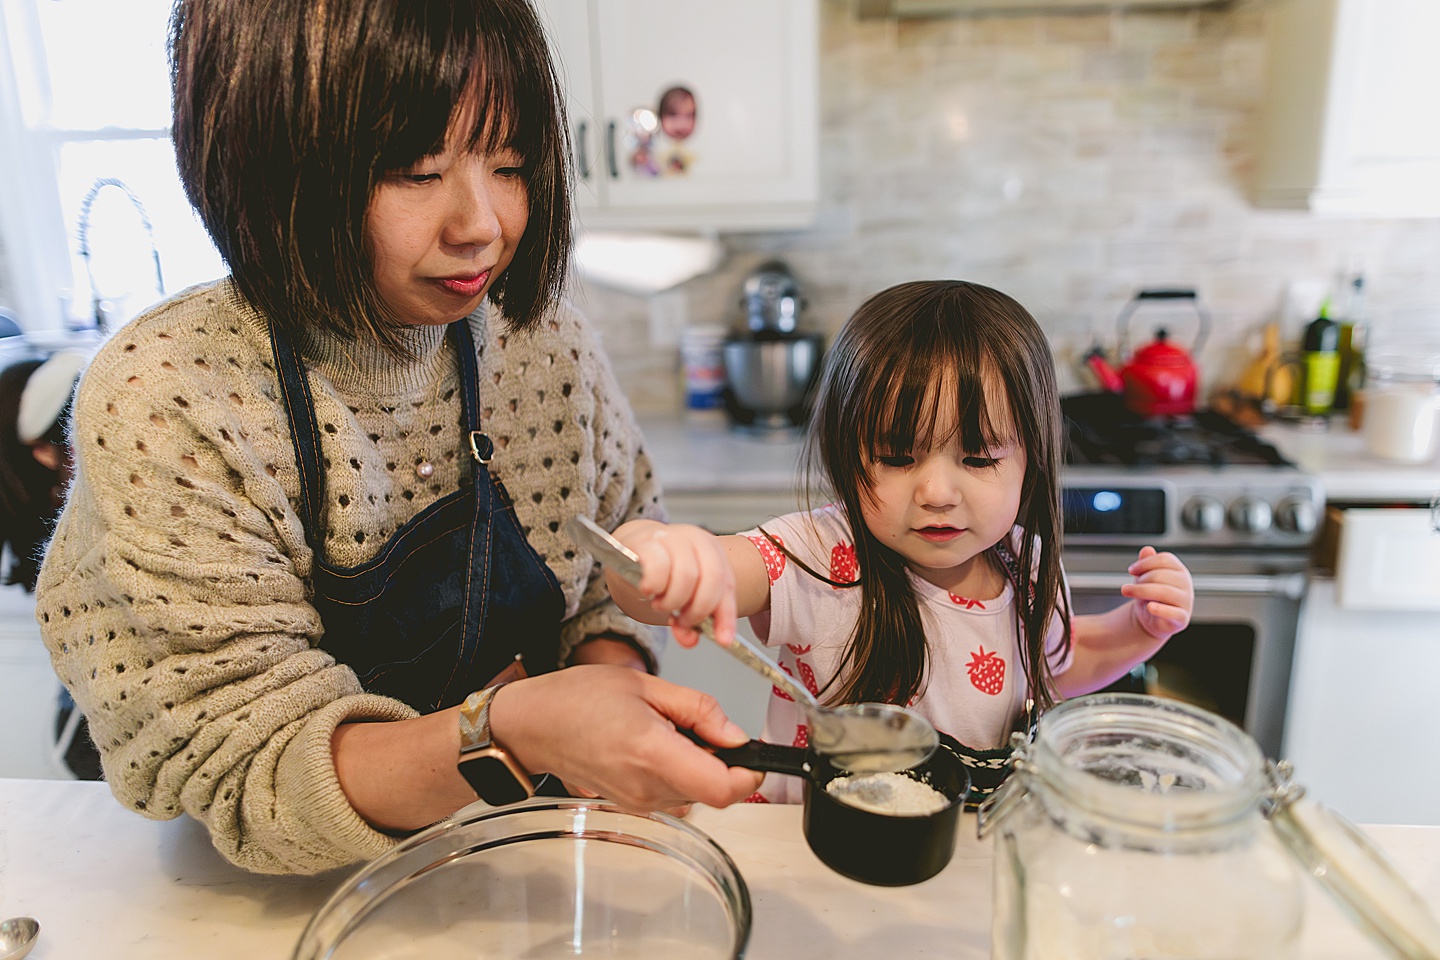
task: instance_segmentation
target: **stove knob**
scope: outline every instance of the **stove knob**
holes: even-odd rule
[[[1225,508],[1219,501],[1207,496],[1195,496],[1186,501],[1181,510],[1181,521],[1186,529],[1199,532],[1216,532],[1223,528],[1225,521]]]
[[[1245,533],[1262,533],[1270,528],[1272,519],[1272,509],[1269,503],[1265,500],[1249,496],[1243,496],[1231,501],[1228,510],[1228,518],[1230,525],[1234,530]]]
[[[1313,503],[1308,497],[1298,496],[1292,496],[1282,499],[1275,507],[1275,520],[1278,526],[1285,531],[1303,534],[1313,533],[1317,525],[1317,513]]]

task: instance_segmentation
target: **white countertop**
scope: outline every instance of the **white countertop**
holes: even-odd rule
[[[1288,424],[1275,423],[1262,428],[1260,434],[1303,469],[1319,477],[1327,500],[1412,500],[1427,501],[1440,492],[1440,456],[1420,465],[1383,461],[1368,452],[1361,434],[1350,430],[1342,419],[1331,420],[1326,431],[1314,431]]]
[[[640,420],[660,480],[667,491],[681,493],[794,492],[801,446],[798,434],[765,437],[733,430],[722,419],[691,421],[677,417],[651,416]],[[1289,424],[1273,424],[1260,430],[1261,435],[1302,468],[1320,478],[1328,500],[1428,500],[1440,491],[1440,458],[1418,465],[1384,462],[1367,453],[1360,435],[1349,430],[1342,420],[1334,420],[1327,432],[1310,432]]]
[[[798,474],[801,440],[799,432],[753,433],[731,428],[721,414],[692,419],[677,417],[641,417],[640,425],[659,478],[666,492],[793,492]]]
[[[315,878],[276,878],[244,874],[222,861],[199,826],[187,818],[166,822],[148,821],[122,808],[99,782],[0,780],[0,916],[34,916],[43,927],[31,960],[190,958],[255,960],[287,958],[309,917],[348,874],[345,870]],[[991,844],[974,839],[974,815],[964,816],[954,859],[941,875],[916,887],[874,888],[842,878],[822,866],[803,842],[799,807],[754,804],[719,811],[699,807],[689,818],[732,855],[749,887],[755,913],[749,960],[874,960],[879,957],[945,957],[954,960],[982,960],[990,955]],[[1372,827],[1367,830],[1430,904],[1440,903],[1440,827]],[[1307,913],[1299,956],[1308,960],[1358,960],[1381,957],[1312,884],[1307,884]]]

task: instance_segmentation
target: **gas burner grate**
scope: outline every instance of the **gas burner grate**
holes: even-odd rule
[[[1215,411],[1200,411],[1191,416],[1144,418],[1125,409],[1122,396],[1107,393],[1074,395],[1061,399],[1066,431],[1065,463],[1079,465],[1169,466],[1174,465],[1241,465],[1292,466],[1272,445],[1247,429]]]

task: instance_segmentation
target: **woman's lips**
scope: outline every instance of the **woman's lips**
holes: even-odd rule
[[[941,543],[950,541],[965,533],[964,529],[946,526],[930,526],[922,528],[917,528],[916,533],[924,539],[931,542]]]
[[[489,270],[470,277],[455,277],[439,279],[438,283],[448,291],[467,298],[471,298],[479,294],[483,290],[490,274]]]

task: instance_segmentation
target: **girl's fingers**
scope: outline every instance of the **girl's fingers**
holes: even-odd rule
[[[1157,553],[1152,547],[1146,547],[1140,552],[1140,556],[1127,569],[1133,576],[1150,571],[1165,570],[1185,571],[1185,567],[1176,555],[1169,553]]]
[[[1145,611],[1151,616],[1182,626],[1188,623],[1190,614],[1186,609],[1155,601],[1149,601],[1144,604]]]
[[[643,596],[652,600],[666,588],[670,578],[672,562],[669,552],[654,540],[639,545],[634,551],[640,560],[643,571],[639,589]]]
[[[673,551],[670,555],[671,563],[668,580],[660,594],[656,596],[652,604],[656,609],[673,612],[682,610],[692,602],[700,572],[697,568],[692,551],[682,548],[676,549],[672,547]]]
[[[1190,592],[1183,587],[1151,582],[1122,585],[1121,590],[1122,595],[1143,601],[1155,600],[1176,606],[1185,606],[1191,602]]]
[[[698,644],[700,637],[698,630],[682,623],[676,618],[672,616],[669,625],[673,635],[677,641],[682,647],[691,648]]]

